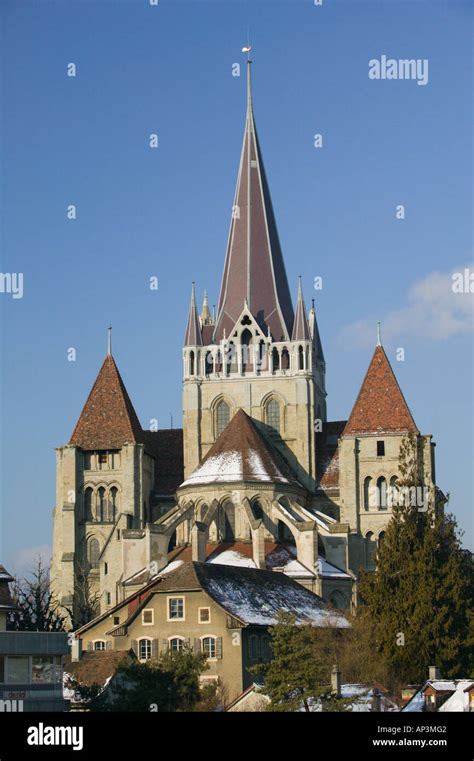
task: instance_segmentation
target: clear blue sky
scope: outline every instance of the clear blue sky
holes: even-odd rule
[[[232,63],[241,61],[249,25],[252,45],[255,113],[293,295],[301,272],[307,305],[315,295],[327,366],[329,419],[347,418],[373,351],[376,319],[382,320],[385,346],[419,428],[437,441],[437,474],[471,546],[473,535],[473,383],[472,296],[452,296],[450,273],[472,265],[470,2],[429,0],[360,2],[327,0],[318,8],[311,0],[284,2],[173,2],[68,0],[54,2],[2,0],[2,272],[24,272],[24,299],[0,293],[2,316],[2,535],[0,561],[16,571],[40,548],[50,546],[55,479],[54,447],[66,444],[105,354],[107,325],[113,323],[114,354],[142,424],[157,417],[162,428],[181,421],[181,348],[192,279],[196,280],[199,296],[207,286],[211,303],[217,302],[244,124],[245,77],[232,77]],[[412,81],[373,81],[368,78],[368,60],[381,57],[429,59],[429,83],[424,87]],[[66,206],[77,204],[77,221],[66,220]],[[149,150],[148,135],[159,134],[159,149]],[[406,205],[406,219],[395,219],[396,204]],[[313,148],[313,134],[323,133],[323,149]],[[159,277],[159,292],[149,291],[149,277]],[[314,277],[323,276],[323,291],[312,291]],[[77,64],[77,78],[65,76],[69,62]],[[77,362],[67,362],[67,348],[76,348]],[[396,348],[405,348],[405,362],[395,361]]]

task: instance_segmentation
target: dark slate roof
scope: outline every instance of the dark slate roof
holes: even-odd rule
[[[147,452],[155,458],[155,482],[154,487],[156,492],[161,495],[172,495],[183,481],[184,475],[183,446],[183,429],[163,429],[156,431],[143,431],[143,438]]]
[[[120,448],[124,443],[142,442],[142,429],[128,394],[113,357],[109,353],[105,359],[75,427],[69,443],[85,450],[100,450]]]
[[[418,432],[417,428],[383,347],[378,345],[375,350],[358,396],[344,431],[344,435]]]
[[[242,311],[245,302],[266,335],[269,328],[274,341],[288,340],[291,334],[294,316],[292,303],[271,200],[260,148],[255,126],[251,94],[249,64],[248,73],[248,103],[244,137],[233,210],[238,209],[232,216],[218,308],[218,314],[213,342],[218,343],[222,338],[225,330],[228,337]]]
[[[194,282],[192,288],[190,305],[188,315],[188,319],[185,333],[184,346],[189,346],[202,345],[201,328],[196,304]]]
[[[11,596],[9,585],[14,579],[2,565],[0,565],[0,609],[14,609],[15,607],[13,600]]]
[[[243,409],[239,409],[205,456],[202,462],[181,486],[185,486],[219,482],[254,482],[283,483],[301,487],[285,460],[262,434],[254,422]]]

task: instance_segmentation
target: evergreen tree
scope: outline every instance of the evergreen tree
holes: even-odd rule
[[[462,550],[455,518],[430,508],[426,513],[414,506],[397,505],[393,507],[392,516],[377,554],[377,567],[375,572],[361,574],[360,591],[375,629],[378,646],[399,678],[405,681],[421,681],[426,678],[429,665],[438,665],[446,677],[469,676],[469,654],[470,628],[469,614],[474,600],[474,581],[471,555]]]

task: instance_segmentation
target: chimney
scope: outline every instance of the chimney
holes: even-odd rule
[[[336,695],[341,695],[341,673],[338,669],[337,665],[334,665],[331,674],[331,692]]]
[[[381,694],[377,687],[374,687],[372,693],[372,704],[371,708],[372,712],[381,712]]]
[[[441,675],[439,667],[435,666],[430,666],[429,669],[428,679],[431,681],[441,679]]]
[[[76,662],[80,661],[82,656],[82,639],[78,638],[73,638],[71,645],[71,661]]]

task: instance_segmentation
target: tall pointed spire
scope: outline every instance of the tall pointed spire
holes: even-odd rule
[[[216,325],[213,338],[216,343],[222,339],[224,331],[229,335],[241,313],[246,298],[249,309],[266,334],[269,327],[274,340],[289,340],[293,324],[294,313],[272,205],[253,114],[251,71],[251,59],[247,63],[247,110],[244,136],[220,295]]]
[[[381,325],[379,320],[377,323],[377,341],[376,346],[382,346],[381,337]]]
[[[315,309],[314,299],[312,299],[312,306],[309,315],[308,323],[309,323],[310,334],[313,341],[314,349],[316,357],[323,362],[325,362],[323,350],[319,332]]]
[[[202,345],[202,340],[201,329],[196,305],[195,294],[195,285],[193,281],[192,286],[191,297],[184,343],[184,346],[191,346]]]
[[[296,313],[294,321],[292,336],[292,341],[299,341],[310,340],[311,336],[302,291],[302,287],[301,276],[299,276],[299,280],[297,302]]]

